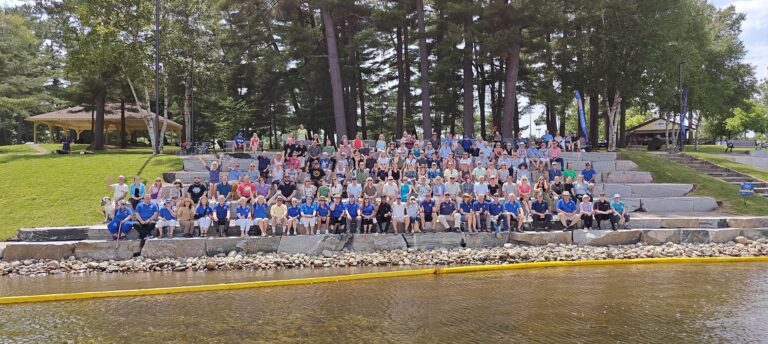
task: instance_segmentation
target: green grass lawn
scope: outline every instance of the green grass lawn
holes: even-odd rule
[[[707,175],[688,167],[649,153],[633,151],[621,151],[620,159],[632,160],[637,164],[640,170],[651,172],[656,182],[663,183],[691,183],[695,185],[692,195],[713,197],[722,203],[720,211],[730,213],[744,215],[765,215],[768,211],[768,198],[757,196],[752,196],[745,199],[739,195],[739,190],[737,186]]]
[[[725,153],[725,146],[713,145],[699,145],[697,151],[694,145],[686,145],[685,148],[686,152],[696,152],[714,154],[721,154]],[[734,148],[733,151],[736,152],[747,152],[755,149],[753,148]]]
[[[688,151],[686,154],[709,161],[724,167],[755,177],[764,181],[768,181],[768,171],[752,166],[731,161],[720,154],[714,154]]]
[[[135,150],[119,150],[87,155],[74,154],[68,155],[59,155],[53,154],[39,155],[30,147],[23,145],[14,146],[0,146],[0,208],[6,209],[0,222],[0,240],[14,237],[18,228],[36,226],[90,225],[101,221],[100,200],[102,196],[111,196],[112,192],[106,187],[107,175],[125,175],[129,180],[138,173],[146,181],[162,175],[166,171],[182,169],[180,158],[170,155],[151,156],[142,148]],[[58,149],[61,145],[41,145],[46,149]]]

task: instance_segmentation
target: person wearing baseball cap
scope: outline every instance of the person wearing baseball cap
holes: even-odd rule
[[[127,202],[122,199],[117,202],[117,207],[114,208],[111,215],[113,220],[106,226],[112,236],[113,240],[124,239],[129,231],[131,230],[133,222],[131,220],[133,217],[133,211],[127,206]]]
[[[317,234],[319,234],[325,228],[325,234],[329,234],[330,220],[330,207],[325,196],[320,196],[319,201],[316,208],[318,224],[317,225]]]
[[[621,197],[621,195],[617,193],[611,203],[611,207],[613,210],[612,222],[612,226],[615,231],[615,224],[621,226],[625,229],[630,229],[629,223],[630,217],[628,213],[624,202]]]
[[[571,198],[570,192],[564,191],[560,200],[558,200],[556,207],[558,211],[558,215],[559,219],[563,226],[563,231],[567,231],[573,229],[570,227],[575,227],[579,220],[579,215],[577,211],[577,205]]]

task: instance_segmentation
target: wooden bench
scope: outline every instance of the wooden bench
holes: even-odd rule
[[[757,141],[755,140],[727,140],[726,143],[726,153],[730,150],[732,153],[734,148],[757,148],[758,146]]]

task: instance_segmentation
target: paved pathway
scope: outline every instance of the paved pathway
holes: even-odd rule
[[[37,155],[45,155],[49,153],[46,149],[37,144],[31,144],[31,146],[37,153]]]

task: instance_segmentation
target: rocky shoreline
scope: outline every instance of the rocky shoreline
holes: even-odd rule
[[[73,257],[61,260],[46,260],[0,261],[0,276],[43,276],[59,274],[124,273],[167,271],[256,270],[321,268],[379,266],[408,266],[417,267],[492,264],[506,264],[530,262],[680,257],[729,257],[768,256],[768,239],[751,240],[740,236],[728,243],[694,244],[679,244],[667,243],[659,246],[642,244],[603,247],[556,244],[537,246],[506,244],[502,247],[475,249],[444,249],[420,250],[412,249],[375,252],[338,252],[324,251],[318,256],[299,254],[275,253],[243,255],[234,251],[212,257],[169,258],[155,259],[140,257],[117,261],[78,260]]]

